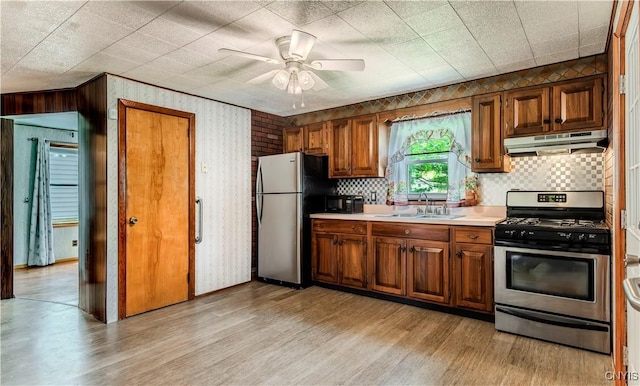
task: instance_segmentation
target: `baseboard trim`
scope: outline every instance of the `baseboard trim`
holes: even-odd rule
[[[69,258],[57,259],[54,264],[60,264],[76,262],[78,261],[78,257],[71,257]],[[31,268],[26,264],[21,264],[17,265],[14,265],[14,269],[22,269]]]

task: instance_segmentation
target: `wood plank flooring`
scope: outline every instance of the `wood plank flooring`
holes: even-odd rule
[[[14,270],[14,296],[19,298],[55,302],[78,306],[78,300],[79,282],[78,261],[66,261],[43,267],[27,267]]]
[[[46,384],[166,384],[297,385],[368,384],[561,385],[607,384],[604,373],[610,369],[610,356],[603,355],[499,332],[490,323],[317,287],[297,290],[256,282],[252,282],[194,300],[136,316],[107,326],[98,322],[71,306],[20,299],[1,301],[1,385]]]

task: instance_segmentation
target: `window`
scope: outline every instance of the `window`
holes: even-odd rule
[[[447,197],[449,173],[448,168],[449,151],[451,147],[451,137],[440,137],[442,138],[425,140],[417,142],[411,145],[407,151],[408,155],[406,159],[408,183],[408,191],[410,199],[417,199],[421,193],[426,193],[432,199],[445,200]]]
[[[53,224],[70,223],[78,223],[78,149],[65,146],[57,146],[53,143],[50,148],[50,161],[49,165],[50,175],[50,192],[52,216]]]

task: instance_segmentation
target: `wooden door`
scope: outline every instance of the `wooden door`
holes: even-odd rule
[[[339,236],[338,247],[338,257],[339,267],[338,280],[339,284],[362,288],[366,287],[366,236],[345,235]]]
[[[120,317],[125,317],[181,302],[193,297],[194,287],[191,279],[195,244],[194,223],[194,182],[193,177],[194,161],[194,115],[133,102],[120,101],[120,193],[119,200],[120,244]]]
[[[373,239],[374,246],[373,261],[373,266],[372,289],[377,291],[399,295],[406,295],[406,242],[403,238],[375,237]]]
[[[349,120],[345,119],[331,121],[330,136],[329,134],[330,144],[329,167],[329,178],[336,178],[350,176],[351,172],[351,156],[352,152],[351,133],[351,125]]]
[[[507,92],[505,94],[505,110],[506,128],[505,135],[508,137],[541,134],[547,133],[550,129],[549,102],[550,104],[549,87]]]
[[[351,144],[352,148],[351,161],[351,177],[357,177],[378,176],[378,128],[376,115],[369,116],[353,119],[351,125]]]
[[[476,172],[499,171],[510,171],[510,157],[504,155],[504,151],[502,129],[501,94],[494,94],[485,96],[477,97],[473,99],[472,115],[473,122],[472,127],[472,171]]]
[[[493,307],[493,282],[492,253],[493,249],[491,245],[467,244],[456,244],[454,262],[454,274],[456,282],[455,288],[456,292],[456,306],[485,311],[491,311]]]
[[[449,243],[445,242],[440,242],[416,240],[409,240],[407,244],[408,250],[407,256],[408,264],[408,296],[419,299],[446,304],[449,304]]]
[[[304,135],[304,146],[306,154],[323,155],[328,154],[329,147],[328,136],[328,122],[319,122],[317,123],[310,124],[305,128]]]
[[[553,87],[552,131],[585,130],[599,128],[603,127],[604,114],[603,105],[603,78],[573,82],[556,86]]]
[[[336,234],[318,233],[313,233],[312,240],[312,279],[314,280],[332,283],[337,283],[338,274],[337,269],[338,265],[337,261],[338,259],[337,248],[338,238]]]
[[[304,151],[303,131],[303,127],[295,127],[291,128],[285,128],[283,131],[283,153],[296,152]]]

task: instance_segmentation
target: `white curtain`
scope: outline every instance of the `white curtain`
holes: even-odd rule
[[[395,122],[391,125],[388,164],[386,171],[386,177],[393,194],[402,194],[402,190],[406,190],[408,182],[406,159],[408,150],[413,143],[446,137],[450,138],[451,148],[448,154],[448,179],[449,183],[447,195],[447,202],[457,203],[465,198],[465,182],[476,179],[470,169],[471,127],[471,112],[463,112],[426,118]]]
[[[33,188],[30,222],[29,245],[27,261],[27,266],[46,266],[54,263],[55,259],[53,245],[53,229],[51,213],[51,206],[49,184],[49,153],[50,149],[48,141],[37,140],[37,146],[34,183]]]

